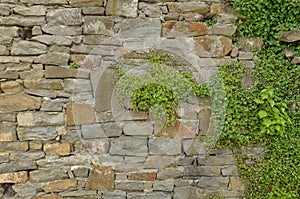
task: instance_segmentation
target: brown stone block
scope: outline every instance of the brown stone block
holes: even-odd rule
[[[32,110],[39,109],[41,105],[41,99],[37,97],[35,97],[22,93],[18,94],[11,94],[1,95],[0,98],[0,104],[1,104],[0,108],[0,112],[8,113],[13,112],[27,110]]]
[[[229,186],[228,185],[228,190],[240,191],[244,191],[245,189],[245,185],[243,181],[238,177],[230,177]]]
[[[46,193],[53,192],[58,192],[68,190],[76,190],[77,186],[77,180],[75,179],[68,179],[61,181],[52,183],[48,186],[44,187],[43,189]]]
[[[90,75],[86,72],[74,69],[68,67],[50,66],[46,66],[45,69],[45,78],[73,78],[71,77],[78,78],[88,78],[89,76]]]
[[[10,81],[6,82],[2,82],[1,85],[1,90],[6,93],[18,93],[22,91],[22,85],[18,82],[13,81]]]
[[[114,171],[110,167],[98,165],[96,165],[91,168],[90,173],[86,187],[87,189],[96,190],[113,190],[114,188]]]
[[[28,180],[28,176],[27,171],[22,171],[18,172],[10,173],[0,174],[0,184],[3,183],[24,183]]]
[[[67,106],[66,113],[67,121],[67,125],[71,126],[73,125],[90,124],[94,123],[94,111],[92,107],[86,104],[84,104],[72,103]]]
[[[68,143],[54,143],[52,144],[45,144],[44,146],[44,150],[47,156],[48,155],[54,155],[65,156],[70,154],[70,144]]]
[[[155,172],[141,172],[137,173],[129,173],[128,178],[128,180],[141,181],[155,181],[157,173]]]

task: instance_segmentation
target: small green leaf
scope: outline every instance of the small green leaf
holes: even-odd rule
[[[268,116],[268,113],[265,111],[261,110],[261,112],[260,110],[258,114],[260,118],[263,118]]]

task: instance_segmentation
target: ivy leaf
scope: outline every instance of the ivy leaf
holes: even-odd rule
[[[264,118],[268,116],[268,113],[265,111],[261,110],[261,112],[260,110],[258,114],[260,118]]]
[[[265,102],[259,99],[254,99],[254,103],[255,102],[258,104],[263,104]]]
[[[262,124],[267,127],[270,127],[268,126],[272,125],[272,121],[268,118],[264,118]]]

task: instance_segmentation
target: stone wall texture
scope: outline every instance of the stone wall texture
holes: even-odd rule
[[[226,62],[239,61],[245,64],[249,69],[253,68],[255,60],[252,53],[242,46],[234,46],[231,39],[236,30],[235,22],[237,18],[230,7],[222,0],[92,0],[0,0],[0,198],[13,199],[140,199],[197,199],[208,198],[211,193],[230,199],[237,198],[245,187],[241,181],[232,150],[227,149],[215,150],[204,156],[206,148],[197,135],[206,135],[210,130],[210,105],[202,100],[181,104],[177,112],[178,117],[175,125],[163,130],[144,113],[136,113],[128,109],[120,110],[114,106],[114,86],[115,77],[114,64],[119,62],[126,71],[140,74],[148,66],[143,56],[150,52],[165,52],[184,57],[195,54],[201,67],[201,71],[207,75],[217,70],[218,66]],[[76,69],[70,67],[70,63],[75,63],[81,67]],[[211,26],[206,23],[208,19],[216,21]],[[245,82],[251,85],[251,78],[246,78]],[[244,41],[251,45],[260,42]]]

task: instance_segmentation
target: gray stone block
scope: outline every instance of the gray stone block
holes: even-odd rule
[[[175,168],[168,168],[160,171],[157,175],[157,179],[162,179],[160,180],[169,179],[175,179],[183,177],[184,173],[184,167],[179,167]]]
[[[125,182],[119,181],[121,182],[115,182],[115,188],[116,190],[133,191],[142,191],[144,187],[143,184],[143,182],[137,182],[139,181],[134,182],[130,181],[123,181]]]
[[[116,191],[102,191],[102,199],[126,199],[126,192],[124,191],[114,190]]]
[[[111,143],[110,154],[114,155],[118,155],[137,156],[146,156],[148,152],[147,142],[147,138],[136,137],[132,136],[125,136],[127,137],[111,138]]]
[[[218,166],[188,166],[184,168],[184,176],[188,177],[192,177],[209,176],[219,176],[221,172],[220,171],[220,167]]]
[[[149,154],[152,155],[180,155],[181,153],[181,139],[175,138],[157,138],[155,139],[150,139],[149,142]]]
[[[149,136],[153,134],[154,127],[152,122],[126,122],[124,125],[123,130],[125,135],[142,136]]]
[[[164,191],[169,192],[173,191],[174,187],[174,181],[172,180],[170,181],[155,181],[153,185],[153,190],[156,191]]]
[[[197,187],[194,187],[189,186],[185,187],[176,187],[174,191],[174,199],[199,199],[203,197],[201,196],[203,192],[203,190]]]
[[[227,190],[229,181],[229,177],[208,177],[205,176],[201,177],[199,182],[198,185],[200,188],[214,190]]]

